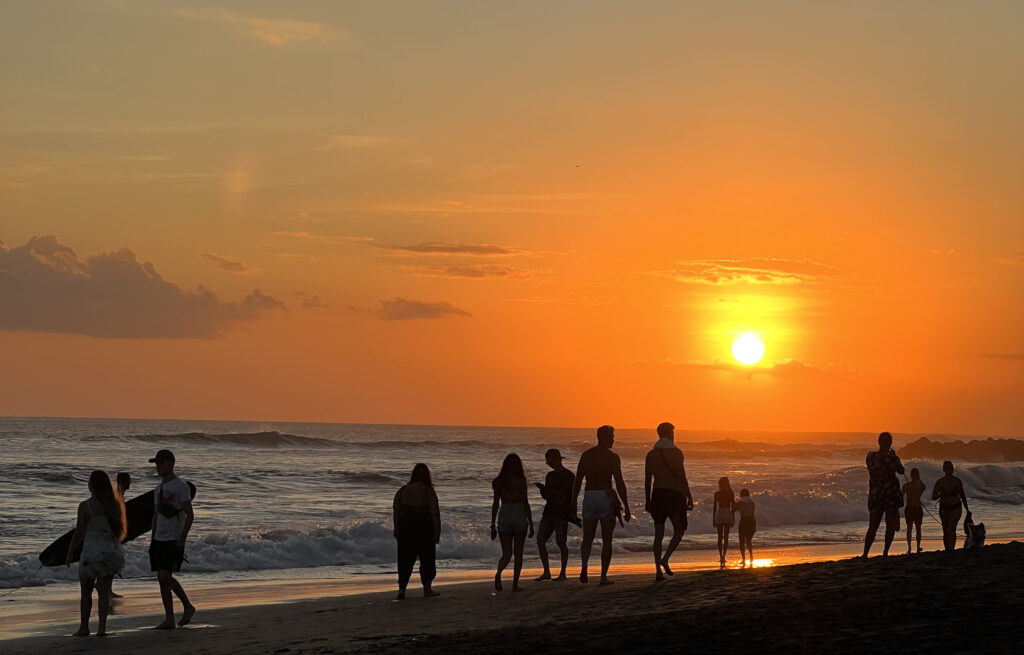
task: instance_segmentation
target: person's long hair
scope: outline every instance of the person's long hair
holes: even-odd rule
[[[497,477],[492,482],[492,488],[497,491],[503,486],[512,484],[516,478],[521,479],[525,486],[526,477],[521,458],[516,453],[510,453],[504,459],[501,470]]]
[[[420,482],[429,486],[433,486],[431,475],[428,466],[424,463],[418,463],[413,468],[409,482],[410,484]]]
[[[127,523],[124,503],[114,489],[113,484],[106,472],[94,469],[89,478],[88,486],[92,494],[100,503],[104,513],[107,518],[111,530],[119,542],[125,538],[127,531]]]
[[[722,477],[719,481],[719,504],[726,507],[731,506],[735,501],[735,496],[730,484],[728,477]]]

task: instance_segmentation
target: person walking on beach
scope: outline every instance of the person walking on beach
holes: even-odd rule
[[[393,503],[394,536],[397,541],[398,577],[399,591],[396,600],[403,600],[417,557],[420,562],[420,575],[424,598],[440,595],[431,589],[432,582],[436,576],[436,547],[440,539],[441,528],[438,498],[434,489],[429,469],[425,463],[418,463],[413,468],[409,483],[400,488],[395,495]]]
[[[912,528],[916,527],[916,533],[917,553],[922,552],[921,541],[921,533],[923,518],[923,507],[921,501],[921,497],[927,486],[921,481],[919,469],[915,467],[911,469],[910,474],[911,480],[903,485],[902,492],[906,497],[905,515],[906,525],[907,554],[912,553]]]
[[[535,483],[546,502],[537,533],[537,542],[538,552],[544,571],[535,581],[552,580],[549,563],[549,556],[546,544],[553,533],[560,555],[561,567],[559,575],[553,580],[558,581],[566,581],[566,568],[568,560],[567,529],[569,521],[580,522],[574,517],[570,502],[575,475],[562,464],[563,457],[558,449],[552,448],[545,452],[545,461],[552,470],[547,475],[544,484]]]
[[[932,493],[932,500],[939,500],[939,515],[942,526],[944,547],[948,552],[956,548],[958,523],[964,509],[970,514],[963,484],[959,478],[953,475],[954,467],[951,461],[947,460],[943,462],[944,476],[936,481]]]
[[[534,527],[527,492],[527,482],[522,462],[518,455],[511,453],[504,460],[500,473],[492,482],[493,493],[491,535],[492,540],[497,536],[500,540],[502,550],[494,580],[495,591],[502,591],[502,573],[514,554],[513,592],[521,591],[519,582],[523,561],[523,551],[526,537],[533,537]]]
[[[190,490],[187,483],[175,475],[175,456],[170,450],[162,449],[148,462],[156,464],[156,471],[162,480],[155,490],[154,497],[155,508],[152,526],[152,538],[149,549],[151,571],[156,572],[166,619],[156,629],[175,629],[172,592],[178,597],[183,606],[183,614],[178,626],[185,626],[190,622],[196,610],[179,581],[172,574],[180,571],[183,559],[186,539],[194,519]]]
[[[608,424],[597,428],[597,445],[584,452],[579,459],[572,495],[574,507],[578,506],[579,494],[586,480],[582,512],[583,534],[581,545],[581,567],[580,582],[588,583],[588,564],[597,527],[600,522],[602,533],[601,572],[600,585],[613,584],[607,576],[612,556],[612,544],[616,521],[611,495],[617,492],[622,504],[625,521],[630,521],[632,517],[627,498],[627,491],[622,475],[620,457],[611,450],[614,443],[614,428]],[[613,477],[615,482],[615,490],[611,489]]]
[[[887,556],[900,522],[899,511],[903,504],[901,488],[896,473],[903,474],[905,469],[892,447],[893,436],[888,432],[882,432],[878,438],[879,450],[868,453],[865,460],[869,475],[869,492],[868,496],[869,526],[866,534],[862,559],[867,558],[883,516],[885,517],[886,526],[883,556]]]
[[[741,568],[746,566],[748,555],[751,568],[753,565],[753,557],[752,538],[756,531],[755,506],[748,489],[744,488],[740,492],[740,496],[735,505],[736,510],[740,515],[738,532],[741,554]]]
[[[668,563],[671,556],[678,546],[687,526],[686,512],[694,507],[685,471],[683,453],[674,443],[674,425],[664,421],[657,428],[658,440],[645,458],[645,508],[654,522],[654,536],[653,551],[656,569],[656,581],[664,580],[664,575],[674,575]],[[671,522],[673,533],[666,551],[662,555],[662,546],[666,520]]]
[[[111,602],[111,585],[113,576],[123,568],[125,563],[121,542],[126,535],[126,522],[124,504],[115,493],[109,477],[104,471],[96,470],[90,474],[88,485],[91,497],[79,504],[77,522],[66,556],[66,564],[70,566],[79,547],[82,547],[79,565],[79,576],[81,591],[80,626],[75,636],[86,636],[90,635],[89,622],[92,606],[92,590],[97,589],[99,600],[99,619],[97,636],[107,636],[106,624]]]
[[[714,493],[712,514],[714,524],[717,529],[718,537],[717,542],[720,559],[720,568],[726,568],[726,556],[729,545],[729,533],[734,523],[735,501],[735,496],[727,476],[719,479],[719,490]]]

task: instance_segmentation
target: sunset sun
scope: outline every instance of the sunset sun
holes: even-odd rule
[[[735,359],[740,363],[744,365],[752,365],[758,363],[762,358],[764,354],[764,344],[758,336],[752,333],[743,333],[735,339],[732,345],[732,353]]]

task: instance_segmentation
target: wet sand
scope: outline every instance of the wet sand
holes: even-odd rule
[[[440,598],[423,599],[413,586],[406,601],[395,602],[389,592],[200,611],[193,626],[163,633],[151,630],[155,617],[137,616],[112,618],[113,637],[72,638],[55,626],[51,635],[0,641],[0,650],[9,654],[48,652],[91,653],[266,653],[401,652],[434,653],[627,652],[666,653],[699,648],[730,652],[764,652],[768,648],[800,652],[929,651],[1018,652],[1024,635],[1024,595],[1020,584],[1024,543],[990,545],[980,550],[811,563],[746,570],[681,571],[667,581],[655,584],[652,573],[618,575],[612,586],[583,585],[573,578],[563,583],[528,583],[522,593],[493,593],[485,581],[439,586]]]

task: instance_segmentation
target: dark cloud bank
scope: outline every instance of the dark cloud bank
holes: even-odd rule
[[[402,298],[381,301],[378,315],[381,320],[389,320],[437,319],[452,316],[471,317],[470,313],[445,301],[427,302]]]
[[[256,290],[238,302],[227,301],[201,286],[189,292],[164,279],[149,262],[143,262],[128,248],[80,259],[73,249],[60,243],[55,236],[32,237],[24,246],[9,248],[0,241],[0,330],[20,330],[77,334],[107,338],[207,338],[215,336],[230,325],[253,320],[265,312],[286,309],[281,301]]]

